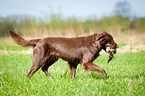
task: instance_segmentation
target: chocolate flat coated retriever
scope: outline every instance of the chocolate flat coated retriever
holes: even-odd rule
[[[69,68],[71,77],[74,79],[75,77],[76,69],[78,64],[81,63],[83,67],[84,71],[90,71],[101,72],[107,79],[108,77],[104,69],[94,64],[93,62],[99,55],[99,53],[102,49],[109,53],[109,58],[108,62],[113,58],[113,54],[117,53],[116,52],[116,49],[118,46],[114,41],[112,36],[109,33],[105,32],[97,33],[89,36],[83,37],[68,38],[60,37],[47,37],[42,39],[38,39],[26,40],[22,37],[13,31],[12,30],[8,30],[9,34],[14,40],[17,44],[22,46],[24,47],[31,46],[34,48],[33,51],[33,64],[28,74],[28,77],[32,76],[40,67],[44,73],[48,76],[50,76],[49,72],[47,71],[49,67],[53,64],[60,58],[61,58],[66,61],[68,61]]]

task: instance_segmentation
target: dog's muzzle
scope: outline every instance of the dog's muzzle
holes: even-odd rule
[[[110,54],[116,54],[116,48],[112,47],[114,46],[108,45],[106,47],[106,52]]]
[[[117,50],[116,52],[116,48],[114,48],[114,47],[110,45],[106,45],[106,51],[109,55],[109,57],[108,64],[114,57],[113,53],[114,54],[116,54]]]

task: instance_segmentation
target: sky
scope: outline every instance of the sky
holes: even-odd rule
[[[132,15],[134,15],[138,17],[145,17],[145,0],[0,0],[0,16],[4,17],[12,15],[32,15],[38,17],[45,16],[43,15],[48,15],[52,13],[59,13],[63,15],[65,17],[69,17],[73,16],[80,17],[85,17],[89,16],[94,15],[98,17],[106,16],[107,15],[111,15],[115,7],[115,4],[118,2],[123,1],[127,1],[130,3],[131,7]]]

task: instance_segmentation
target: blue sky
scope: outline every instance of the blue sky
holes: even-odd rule
[[[60,13],[65,17],[75,16],[78,17],[86,17],[92,15],[96,15],[97,17],[106,16],[104,15],[109,15],[113,12],[115,4],[120,1],[125,1],[123,0],[0,0],[0,16],[4,16],[3,17],[11,15],[25,15],[27,14],[35,16],[43,16],[52,13]],[[132,11],[132,14],[137,16],[140,17],[145,17],[145,0],[125,0],[128,1],[130,3]]]

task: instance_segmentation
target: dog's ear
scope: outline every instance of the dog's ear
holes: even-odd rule
[[[97,34],[96,33],[93,44],[95,46],[99,46],[101,43],[101,45],[105,43],[106,41],[106,32],[102,32]]]
[[[95,43],[101,42],[100,43],[100,44],[104,44],[106,41],[106,32],[102,32],[98,34],[97,35],[94,41],[95,41]]]
[[[97,41],[105,39],[106,33],[107,32],[102,32],[98,34],[97,35],[95,39],[97,39],[94,41]]]

